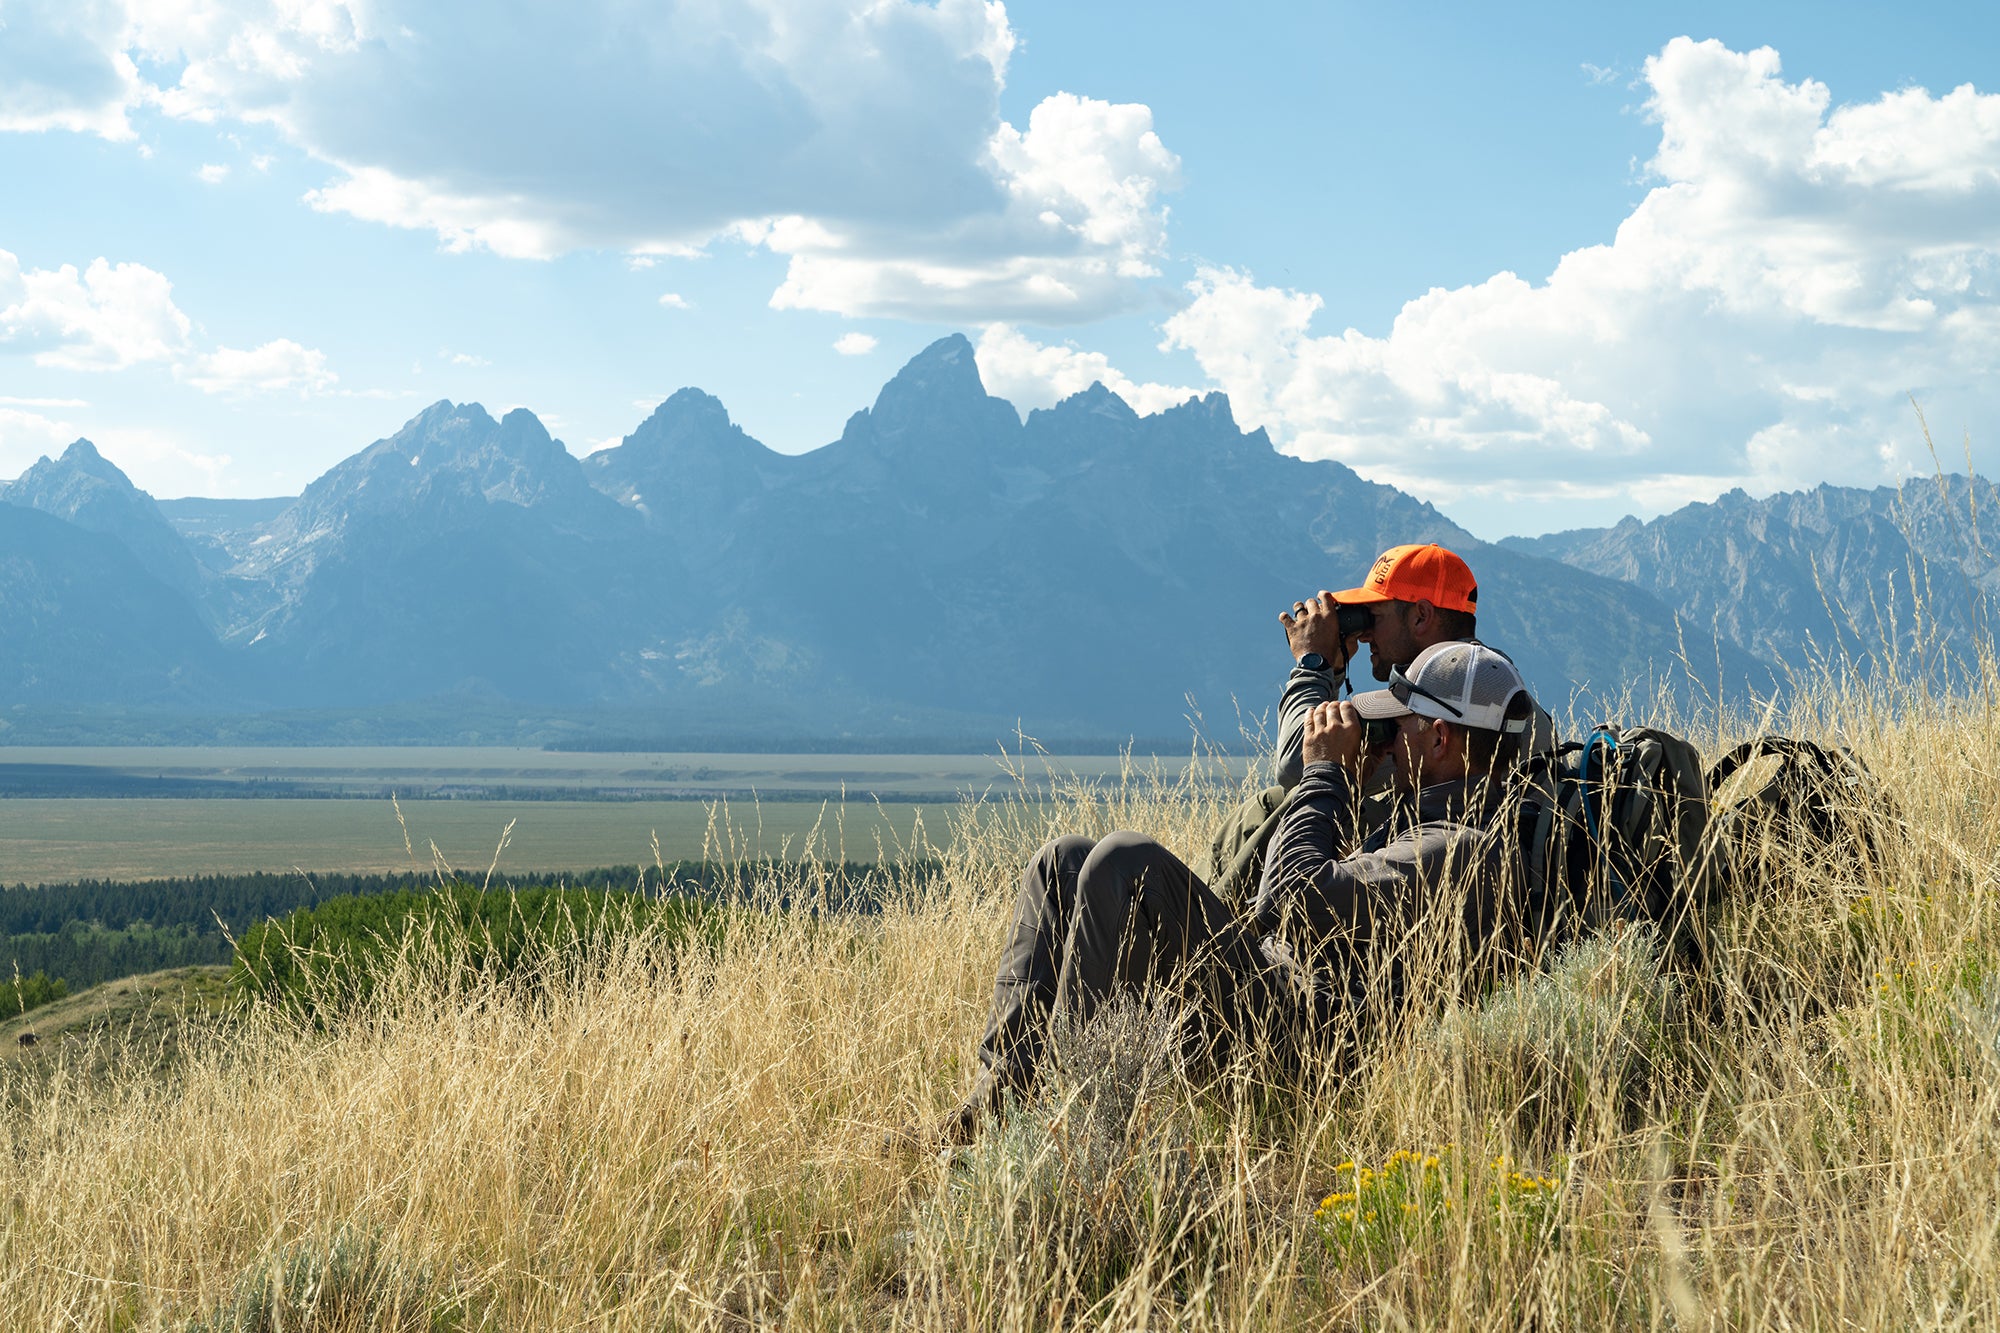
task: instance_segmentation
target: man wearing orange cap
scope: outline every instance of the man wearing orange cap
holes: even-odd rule
[[[1209,882],[1150,837],[1124,831],[1096,841],[1073,836],[1046,843],[1024,870],[980,1054],[981,1072],[965,1102],[939,1125],[902,1134],[906,1146],[970,1139],[981,1117],[999,1109],[1003,1095],[1032,1087],[1054,1012],[1085,1019],[1115,988],[1138,992],[1159,981],[1192,986],[1222,1028],[1242,1032],[1325,959],[1342,913],[1387,914],[1430,896],[1454,849],[1479,847],[1474,882],[1490,879],[1485,829],[1498,805],[1499,786],[1484,779],[1511,769],[1518,755],[1552,747],[1553,728],[1506,656],[1473,640],[1477,586],[1463,559],[1435,544],[1397,546],[1379,556],[1360,587],[1300,601],[1280,617],[1297,662],[1281,701],[1280,781],[1287,790],[1252,799],[1255,817],[1240,825],[1254,857],[1231,858],[1219,837]],[[1366,696],[1374,718],[1443,719],[1425,743],[1456,746],[1435,756],[1427,779],[1413,776],[1414,740],[1402,757],[1361,745],[1363,712],[1334,700],[1357,642],[1370,642],[1373,674],[1392,688]],[[1472,678],[1452,663],[1476,664],[1489,693],[1474,701],[1426,689],[1414,663],[1433,661],[1458,687]],[[1384,805],[1357,808],[1354,795],[1386,796],[1393,785],[1414,802],[1413,820],[1392,828]],[[1342,635],[1338,609],[1367,607],[1371,621]],[[1479,793],[1475,808],[1464,805],[1468,778]],[[1494,903],[1489,884],[1466,902]],[[1274,843],[1272,871],[1264,873],[1262,850]],[[1345,810],[1346,825],[1325,820],[1334,806]],[[1231,900],[1256,895],[1247,915]],[[1315,781],[1301,783],[1309,760],[1316,762]]]
[[[1466,561],[1448,549],[1432,543],[1399,545],[1380,554],[1360,586],[1335,593],[1323,591],[1279,614],[1296,664],[1281,695],[1277,781],[1288,790],[1296,786],[1302,773],[1305,720],[1315,707],[1336,698],[1358,643],[1370,644],[1371,669],[1376,681],[1389,681],[1392,668],[1408,668],[1423,650],[1441,642],[1476,641],[1477,584]],[[1527,744],[1527,753],[1541,753],[1554,747],[1553,723],[1540,709]],[[1340,607],[1364,607],[1373,617],[1372,627],[1344,637],[1338,624]]]

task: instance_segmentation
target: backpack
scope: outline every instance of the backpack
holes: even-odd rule
[[[1802,852],[1820,859],[1845,858],[1858,868],[1877,860],[1898,818],[1894,802],[1858,757],[1845,747],[1828,748],[1806,740],[1766,733],[1744,741],[1724,756],[1708,771],[1707,782],[1713,801],[1713,836],[1727,851],[1739,874],[1757,873],[1764,878],[1785,864],[1797,864]]]
[[[1526,934],[1533,951],[1541,952],[1615,920],[1652,922],[1679,954],[1700,950],[1700,915],[1730,880],[1729,868],[1708,833],[1708,780],[1699,753],[1688,741],[1656,728],[1600,725],[1584,741],[1565,744],[1547,760],[1539,794],[1521,802],[1518,815]]]
[[[1247,907],[1254,897],[1261,878],[1267,847],[1286,811],[1290,810],[1293,792],[1281,786],[1271,786],[1251,796],[1231,811],[1212,839],[1203,879],[1223,902],[1237,908]]]

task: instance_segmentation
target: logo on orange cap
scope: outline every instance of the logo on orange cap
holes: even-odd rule
[[[1469,568],[1460,556],[1436,544],[1411,544],[1390,548],[1378,557],[1361,587],[1335,593],[1335,601],[1346,603],[1368,603],[1386,601],[1428,601],[1439,608],[1476,613],[1477,587]]]

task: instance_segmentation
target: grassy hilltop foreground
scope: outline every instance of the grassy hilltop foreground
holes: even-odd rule
[[[0,1071],[0,1327],[117,1329],[647,1329],[689,1327],[1994,1327],[2000,1320],[2000,714],[1992,672],[1977,694],[1946,700],[1890,685],[1805,695],[1775,728],[1850,742],[1897,795],[1900,821],[1877,863],[1781,848],[1720,923],[1701,1003],[1650,965],[1643,933],[1597,941],[1469,1008],[1452,1002],[1446,977],[1419,978],[1410,1020],[1369,1034],[1353,1072],[1274,1088],[1247,1074],[1191,1082],[1163,1052],[1158,1016],[1124,1009],[1074,1039],[1045,1099],[957,1158],[909,1160],[883,1152],[884,1130],[948,1106],[963,1089],[1018,865],[1052,832],[1143,828],[1194,859],[1240,787],[1194,777],[966,807],[932,875],[894,889],[880,913],[812,912],[813,883],[756,883],[716,939],[628,935],[500,982],[449,969],[450,942],[405,949],[361,1005],[323,1023],[282,1005],[189,1009],[163,1062],[156,1027],[123,1058],[52,1045]],[[1747,728],[1712,718],[1678,724],[1712,753]]]

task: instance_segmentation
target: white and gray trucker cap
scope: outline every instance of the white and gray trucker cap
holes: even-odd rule
[[[1355,695],[1350,702],[1364,718],[1394,718],[1414,714],[1495,732],[1525,730],[1526,715],[1509,720],[1507,713],[1516,696],[1526,692],[1526,685],[1513,663],[1497,651],[1473,642],[1438,643],[1422,651],[1408,669],[1392,668],[1388,688]]]

